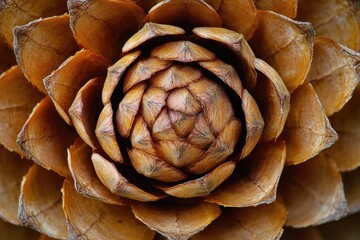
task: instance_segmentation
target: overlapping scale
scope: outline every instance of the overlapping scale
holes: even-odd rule
[[[93,148],[97,148],[99,145],[98,141],[95,135],[96,124],[97,122],[97,117],[101,111],[101,92],[104,82],[104,78],[93,78],[84,85],[78,92],[69,110],[69,114],[71,118],[73,124],[77,132],[86,143]]]
[[[120,53],[122,45],[124,44],[131,35],[135,33],[145,14],[143,10],[138,5],[131,1],[116,1],[104,0],[92,1],[74,0],[72,1],[68,1],[68,5],[71,21],[71,28],[74,34],[74,36],[80,46],[112,59],[116,58]]]
[[[0,99],[1,103],[0,108],[0,116],[1,120],[0,131],[0,143],[9,150],[17,152],[19,155],[24,156],[24,153],[16,143],[17,135],[18,134],[35,105],[43,98],[42,94],[30,85],[18,66],[13,66],[5,72],[0,75],[0,87],[2,90],[0,93]],[[16,91],[19,94],[11,94]]]
[[[84,49],[77,52],[74,56],[70,57],[64,62],[54,71],[44,79],[44,83],[46,91],[53,101],[57,110],[64,120],[69,124],[71,124],[71,120],[68,111],[77,93],[86,82],[93,78],[102,76],[106,73],[106,69],[110,62],[108,59],[99,54]]]
[[[224,222],[229,226],[229,233],[240,238],[262,237],[279,238],[287,213],[279,198],[275,201],[277,187],[284,164],[297,164],[307,160],[334,143],[337,137],[327,117],[341,108],[348,100],[358,81],[358,55],[343,46],[319,43],[318,47],[337,48],[339,63],[328,72],[326,66],[310,70],[309,83],[304,81],[313,57],[313,30],[310,24],[297,22],[271,11],[256,11],[255,4],[265,9],[274,9],[275,0],[234,0],[185,0],[149,1],[75,0],[68,2],[72,30],[77,42],[86,50],[81,50],[64,62],[44,80],[46,91],[50,96],[42,100],[30,116],[18,138],[18,142],[29,158],[42,166],[74,180],[65,180],[62,191],[69,238],[88,238],[109,236],[122,238],[153,239],[155,234],[136,220],[128,207],[114,205],[130,203],[136,218],[166,237],[177,239],[187,239],[209,225],[220,213],[220,207],[247,207],[230,213],[193,239],[209,239],[220,236],[230,238],[222,231]],[[343,216],[347,210],[341,178],[333,160],[325,152],[303,165],[289,167],[285,178],[289,181],[281,184],[286,207],[291,210],[286,224],[296,227],[322,223]],[[36,85],[55,68],[77,47],[67,29],[68,15],[35,21],[27,26],[17,28],[15,48],[20,66],[32,84]],[[59,213],[59,190],[62,179],[36,165],[30,169],[22,184],[19,216],[22,223],[56,238],[66,238],[63,221],[55,222],[54,218],[63,220],[63,215]],[[351,71],[351,86],[345,87],[341,104],[333,101],[328,106],[324,97],[329,89],[317,85],[320,71],[320,78],[335,74],[339,70],[340,76]],[[23,11],[8,24],[0,23],[0,31],[21,21],[32,12],[26,4],[24,10],[13,6],[14,0],[0,5],[0,20],[13,12]],[[359,191],[355,190],[357,175],[348,175],[345,188],[351,212],[359,209]],[[30,62],[31,50],[43,48],[64,54],[58,58],[46,50],[41,53],[51,62],[42,71],[31,73],[45,60]],[[350,150],[350,161],[336,162],[342,171],[352,170],[360,163]],[[37,41],[36,37],[42,40],[48,36],[44,33],[54,30],[70,44],[60,45],[50,37],[48,42]],[[339,123],[343,119],[335,115],[331,120],[345,134],[357,138],[357,129],[350,131]],[[281,10],[292,19],[296,16],[296,1],[290,1]],[[44,185],[45,198],[38,202],[31,198],[40,199],[38,182],[44,178],[52,180]],[[347,7],[338,17],[330,16],[329,22],[348,15],[347,23],[353,21]],[[321,168],[322,181],[318,181],[311,168]],[[104,82],[106,69],[118,55],[120,60],[108,69],[108,74]],[[69,147],[77,136],[69,125],[74,125],[80,137]],[[255,57],[250,47],[271,65]],[[46,28],[48,22],[58,24],[58,28]],[[125,42],[142,23],[144,27]],[[61,152],[68,147],[68,160]],[[305,146],[301,139],[309,141],[312,147]],[[56,109],[67,124],[60,122]],[[292,200],[293,192],[299,192],[298,198]],[[322,193],[315,196],[307,194],[312,191]],[[314,56],[315,63],[325,56]],[[49,188],[52,181],[56,181],[54,190]],[[293,61],[284,63],[291,53]],[[230,21],[235,16],[245,21]],[[183,28],[158,23],[177,24]],[[307,179],[297,177],[309,173]],[[98,29],[104,29],[104,34],[98,34]],[[320,207],[325,210],[321,213],[315,210]],[[302,214],[297,214],[299,210],[308,209]],[[143,9],[150,9],[146,17]],[[292,107],[289,111],[290,91]],[[351,126],[351,122],[346,115],[345,120]],[[14,107],[5,105],[5,111]],[[101,38],[107,38],[108,46]],[[244,39],[252,39],[250,45]],[[57,140],[64,135],[65,141]],[[51,151],[49,158],[44,153]]]
[[[154,143],[151,137],[150,132],[147,127],[146,123],[143,118],[143,117],[140,116],[135,119],[131,133],[130,139],[132,147],[146,152],[152,155],[156,155],[156,151],[154,147]]]
[[[165,191],[164,192],[172,196],[180,198],[184,198],[203,197],[208,195],[228,178],[233,172],[235,168],[235,163],[231,161],[222,164],[207,174],[202,177],[198,178],[194,180],[190,180],[183,183],[178,184],[171,187],[165,187],[161,189]]]
[[[313,87],[309,83],[305,83],[295,91],[291,96],[291,107],[285,126],[283,133],[287,146],[287,157],[286,164],[298,164],[307,160],[316,155],[321,151],[329,147],[335,143],[338,138],[338,135],[332,127],[324,111]]]
[[[113,119],[113,110],[111,104],[112,103],[107,103],[102,110],[99,116],[96,126],[95,133],[98,140],[103,150],[104,150],[106,154],[108,154],[111,159],[117,162],[123,162],[123,157],[121,153],[119,145],[117,141]]]
[[[62,120],[51,100],[50,97],[44,97],[38,104],[33,110],[33,111],[24,125],[18,136],[17,142],[29,158],[44,168],[50,170],[52,170],[62,176],[69,176],[70,172],[67,163],[66,149],[71,145],[77,136],[76,132]]]
[[[146,90],[145,91],[142,97],[141,110],[142,114],[147,125],[150,127],[152,126],[156,119],[156,118],[166,104],[166,99],[168,95],[168,93],[160,88],[151,87]]]
[[[337,112],[348,102],[352,95],[355,88],[358,84],[360,80],[359,74],[360,70],[360,53],[354,51],[344,46],[337,43],[331,39],[324,37],[315,37],[313,63],[307,78],[314,88],[327,115],[330,116]]]
[[[178,140],[169,140],[167,141],[161,141],[156,144],[156,149],[159,156],[165,161],[174,166],[179,168],[186,167],[200,160],[204,153],[204,151],[195,146],[184,141]]]
[[[258,0],[254,1],[255,4],[258,9],[266,10],[270,10],[278,13],[293,19],[297,16],[298,4],[298,0],[290,0],[286,1],[278,0]]]
[[[168,110],[164,108],[158,116],[153,125],[151,134],[154,139],[158,141],[169,140],[177,140],[178,136],[173,127],[169,116],[167,111]]]
[[[125,92],[135,85],[143,81],[148,79],[157,72],[158,72],[166,68],[170,65],[170,62],[165,60],[161,60],[156,58],[149,57],[149,58],[142,59],[138,61],[129,69],[127,74],[124,80],[123,87],[123,91]]]
[[[42,0],[26,1],[22,1],[20,5],[16,0],[10,0],[8,1],[3,1],[0,7],[0,30],[1,34],[4,38],[9,47],[13,48],[13,28],[27,23],[33,20],[43,17],[48,17],[63,14],[67,11],[67,0],[56,0],[52,1]]]
[[[165,70],[160,72],[150,79],[152,86],[164,89],[165,91],[169,91],[175,88],[179,88],[184,87],[193,82],[197,81],[202,75],[200,70],[189,65],[182,64],[178,63],[173,63],[170,67]]]
[[[322,153],[310,160],[298,165],[287,168],[280,182],[280,192],[284,199],[285,206],[290,211],[286,221],[286,225],[294,227],[305,227],[313,225],[317,225],[337,219],[346,215],[348,211],[341,175],[338,170],[334,161],[327,159]],[[306,178],[302,177],[306,174]]]
[[[296,22],[286,17],[270,11],[262,10],[258,10],[257,14],[259,19],[259,26],[255,32],[254,37],[251,39],[250,44],[257,57],[262,59],[274,68],[280,75],[289,91],[292,92],[303,83],[309,71],[311,64],[313,52],[313,45],[315,33],[311,24],[304,22]],[[289,61],[289,56],[291,56],[291,61]]]
[[[141,52],[142,51],[135,51],[121,58],[114,64],[108,68],[107,74],[102,93],[102,100],[103,104],[105,104],[109,102],[112,95],[116,86],[117,86],[126,69],[140,56]]]
[[[255,67],[259,73],[258,74],[258,80],[256,86],[254,90],[254,97],[258,105],[263,118],[264,118],[264,129],[261,136],[261,141],[269,141],[277,138],[282,133],[288,114],[290,110],[290,94],[281,78],[275,70],[265,62],[260,59],[256,59],[255,63]]]
[[[279,239],[283,231],[283,225],[287,216],[287,210],[279,198],[277,201],[271,204],[266,204],[255,207],[233,209],[229,210],[225,209],[221,216],[217,219],[203,231],[193,237],[194,240],[213,240],[222,239],[226,240],[241,239]]]
[[[14,30],[14,50],[18,64],[29,81],[41,92],[46,93],[46,91],[42,80],[53,71],[59,67],[59,65],[76,52],[79,48],[74,39],[69,24],[70,20],[68,15],[62,15],[33,21],[29,24],[17,27]],[[34,55],[35,51],[39,54]]]
[[[269,203],[274,201],[276,197],[276,190],[285,163],[286,151],[285,141],[278,139],[278,142],[270,142],[258,144],[254,150],[239,166],[229,180],[222,185],[221,188],[217,189],[208,196],[206,197],[206,201],[215,203],[227,207],[242,207],[255,206],[262,203]],[[248,194],[244,194],[245,191]]]
[[[198,113],[202,110],[200,102],[198,102],[186,88],[179,88],[172,91],[171,91],[167,99],[167,107],[172,110],[176,111],[189,115],[194,114],[194,115]]]
[[[21,224],[17,216],[19,201],[20,190],[21,182],[23,177],[31,166],[32,162],[26,159],[21,159],[19,155],[15,153],[12,153],[4,148],[5,147],[0,147],[0,206],[0,218],[8,222],[17,225]]]
[[[21,187],[21,192],[19,200],[19,207],[18,216],[22,224],[28,227],[32,228],[49,236],[60,239],[67,239],[68,235],[65,217],[62,207],[62,200],[61,191],[63,180],[63,178],[56,174],[43,168],[38,165],[34,165],[29,170],[22,182]]]
[[[151,55],[154,57],[164,60],[172,61],[191,62],[199,61],[204,60],[213,60],[215,57],[214,53],[201,46],[189,41],[179,41],[175,42],[169,42],[161,45],[152,50]]]
[[[317,36],[325,36],[331,38],[337,42],[355,50],[358,51],[360,47],[360,43],[359,39],[360,35],[359,23],[356,14],[358,6],[356,1],[338,0],[322,0],[320,1],[298,0],[298,12],[297,19],[301,21],[311,22],[316,30]],[[353,3],[355,7],[351,7]]]
[[[93,199],[101,201],[109,204],[120,205],[126,204],[127,200],[116,195],[110,192],[101,182],[97,176],[93,165],[91,161],[92,150],[82,139],[78,138],[74,143],[68,150],[68,163],[73,180],[76,191],[83,195]]]

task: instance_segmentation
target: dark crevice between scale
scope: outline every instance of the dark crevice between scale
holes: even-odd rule
[[[129,140],[121,137],[116,126],[116,113],[118,109],[119,105],[119,104],[124,97],[125,95],[123,91],[123,80],[128,73],[129,70],[135,65],[138,60],[144,58],[140,55],[137,60],[136,60],[132,63],[130,65],[124,72],[121,77],[117,85],[114,90],[112,95],[110,99],[113,111],[113,121],[115,136],[122,156],[124,160],[125,161],[121,164],[124,165],[131,166],[131,164],[130,159],[126,150],[131,148],[131,144]]]
[[[217,58],[230,65],[233,66],[237,73],[239,77],[243,82],[242,83],[246,88],[244,80],[248,77],[246,76],[247,68],[245,67],[247,63],[227,45],[223,43],[217,42],[214,40],[204,39],[199,37],[195,35],[191,35],[188,40],[201,46],[209,50],[215,54]]]
[[[135,48],[128,52],[122,53],[120,54],[119,59],[124,56],[132,52],[139,50],[141,51],[143,56],[150,56],[150,52],[156,47],[163,44],[170,42],[182,41],[186,40],[186,36],[184,35],[168,35],[166,36],[161,36],[150,39],[141,44]]]
[[[119,164],[115,164],[117,169],[120,174],[132,184],[133,184],[137,187],[149,193],[153,194],[157,196],[162,196],[164,195],[163,191],[155,187],[156,186],[162,184],[162,182],[148,178],[140,174],[130,165]]]

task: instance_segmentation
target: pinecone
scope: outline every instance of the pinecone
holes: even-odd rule
[[[163,239],[251,239],[281,239],[325,239],[359,236],[356,226],[350,231],[342,229],[358,219],[360,207],[359,177],[360,89],[358,85],[360,78],[360,26],[357,18],[358,4],[348,1],[331,1],[227,0],[178,0],[150,1],[108,0],[28,1],[2,0],[0,4],[0,32],[4,40],[0,44],[0,90],[0,217],[10,223],[31,228],[41,233],[0,222],[0,235],[8,239]],[[349,214],[355,215],[331,224]]]

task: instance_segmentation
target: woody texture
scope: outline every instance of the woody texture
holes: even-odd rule
[[[78,240],[233,240],[360,239],[360,126],[360,7],[358,1],[336,0],[132,0],[0,0],[0,239],[39,240],[63,239]]]

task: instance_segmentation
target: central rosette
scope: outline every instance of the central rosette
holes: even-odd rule
[[[233,173],[237,161],[246,157],[252,150],[260,138],[264,124],[257,104],[246,88],[254,89],[256,82],[256,71],[254,65],[254,55],[242,35],[223,28],[195,28],[190,35],[178,27],[152,23],[147,23],[140,31],[130,38],[123,48],[122,57],[113,66],[109,67],[102,92],[102,100],[104,107],[98,119],[95,132],[102,149],[115,163],[109,162],[99,154],[93,156],[94,167],[102,182],[112,191],[121,196],[143,201],[154,201],[165,194],[180,198],[199,197],[208,195]],[[130,184],[141,181],[142,188]],[[218,51],[220,45],[227,48],[222,47],[222,52]],[[144,181],[144,175],[148,180]],[[158,190],[163,193],[159,195]]]

